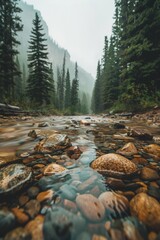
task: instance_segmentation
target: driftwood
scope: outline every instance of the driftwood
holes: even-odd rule
[[[26,116],[29,112],[21,110],[20,107],[16,106],[14,106],[7,104],[0,103],[0,115],[7,116],[12,116],[25,115],[26,113]]]

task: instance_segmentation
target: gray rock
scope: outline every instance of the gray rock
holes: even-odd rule
[[[44,225],[43,229],[44,237],[45,240],[75,240],[76,238],[82,231],[85,227],[86,222],[82,216],[78,215],[76,215],[60,207],[56,207],[51,210],[53,211],[48,212],[46,216],[45,217]]]

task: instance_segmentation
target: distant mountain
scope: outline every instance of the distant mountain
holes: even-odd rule
[[[55,80],[57,75],[56,73],[58,65],[61,69],[63,61],[64,53],[65,51],[66,53],[66,68],[69,68],[71,77],[71,80],[74,76],[74,69],[75,63],[70,60],[70,55],[66,49],[59,47],[59,46],[49,35],[48,31],[48,27],[46,23],[42,18],[41,14],[39,11],[35,10],[33,6],[26,3],[21,0],[19,4],[21,9],[24,11],[21,14],[22,22],[24,26],[23,28],[23,32],[19,32],[18,34],[18,38],[21,43],[22,44],[18,47],[20,53],[19,58],[21,65],[22,68],[23,64],[27,70],[27,58],[28,42],[30,38],[30,35],[32,27],[33,27],[32,22],[35,17],[35,12],[37,12],[42,21],[42,23],[47,40],[48,43],[49,61],[53,63],[54,72]],[[94,83],[94,80],[92,76],[82,68],[79,66],[79,75],[80,91],[85,91],[85,93],[87,93],[91,96],[92,91]]]

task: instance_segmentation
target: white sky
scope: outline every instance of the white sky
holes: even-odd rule
[[[111,34],[113,21],[114,9],[114,0],[24,0],[28,3],[34,5],[35,9],[40,10],[43,18],[46,22],[48,26],[50,36],[62,47],[68,50],[71,56],[71,61],[77,61],[78,64],[95,77],[96,73],[97,64],[98,60],[102,58],[102,52],[104,45],[104,36],[106,35],[109,37]]]

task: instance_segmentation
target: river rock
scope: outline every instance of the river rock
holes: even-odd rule
[[[39,202],[40,201],[34,200],[30,200],[25,206],[25,211],[32,219],[36,217],[38,214],[40,210],[41,206]]]
[[[159,179],[159,177],[158,173],[154,170],[147,167],[143,167],[142,171],[141,169],[141,174],[140,175],[141,179],[151,181]]]
[[[59,149],[65,149],[67,147],[71,146],[71,144],[70,140],[67,135],[59,134],[53,134],[48,137],[40,141],[35,147],[35,151],[40,152],[52,152]]]
[[[131,215],[138,217],[138,219],[144,223],[149,227],[152,229],[159,231],[160,227],[160,205],[158,201],[152,197],[149,196],[145,193],[138,193],[130,202],[130,207]]]
[[[63,184],[60,188],[60,196],[65,199],[72,200],[74,200],[76,197],[77,193],[74,186],[67,184]]]
[[[158,157],[160,157],[160,146],[156,144],[151,144],[146,146],[145,145],[144,149],[146,152],[154,155]]]
[[[38,215],[35,219],[31,221],[25,226],[25,230],[26,230],[30,233],[32,237],[31,239],[34,240],[44,240],[43,229],[44,217],[42,215]]]
[[[105,213],[105,209],[102,203],[95,197],[90,194],[85,194],[81,195],[78,195],[76,199],[76,202],[78,207],[81,211],[82,213],[89,221],[94,222],[100,222],[104,219]]]
[[[138,152],[135,146],[132,142],[128,142],[130,143],[125,144],[122,148],[117,150],[116,152],[119,154],[121,154],[125,156],[131,156],[138,153]]]
[[[114,129],[124,129],[125,127],[125,125],[121,123],[114,123],[113,126]]]
[[[38,194],[37,199],[40,203],[46,201],[47,200],[51,200],[53,196],[54,192],[53,190],[46,190],[48,191],[41,192]]]
[[[109,215],[110,215],[115,217],[120,216],[124,213],[128,211],[129,206],[129,202],[127,198],[122,195],[116,193],[114,192],[108,191],[101,194],[98,199],[101,201],[105,208],[108,216]]]
[[[7,234],[4,239],[5,240],[30,240],[31,238],[31,234],[25,229],[21,227],[19,227],[13,230],[8,233]]]
[[[107,186],[111,187],[111,189],[124,189],[125,188],[125,184],[124,183],[121,179],[111,178],[107,178],[106,181]]]
[[[67,169],[62,166],[55,163],[52,163],[50,164],[44,168],[43,174],[46,176],[48,176],[58,173],[60,173],[66,170]]]
[[[95,160],[91,163],[91,167],[96,170],[100,173],[111,177],[115,177],[119,178],[124,177],[129,177],[132,175],[136,174],[138,170],[137,166],[126,158],[118,154],[111,153],[103,155]]]
[[[41,122],[43,123],[39,123],[38,126],[39,127],[49,127],[51,125],[47,122]]]
[[[82,216],[74,214],[60,207],[56,207],[54,208],[46,214],[45,219],[43,230],[45,240],[63,240],[61,239],[68,240],[75,240],[77,235],[79,235],[85,227],[86,226],[86,222]]]
[[[24,166],[26,165],[20,164],[14,164],[10,165],[1,169],[0,172],[0,195],[3,195],[15,192],[22,189],[27,183],[31,181],[32,175],[32,173],[31,168]]]
[[[138,128],[132,128],[129,134],[131,137],[135,137],[139,139],[140,140],[152,140],[153,138],[152,134],[146,129],[143,128],[143,129],[136,127]]]
[[[14,214],[11,212],[7,210],[9,209],[3,208],[5,209],[1,209],[0,212],[0,237],[1,237],[8,232],[14,228],[16,224],[16,220]]]
[[[26,224],[24,223],[28,222],[29,218],[29,216],[22,211],[24,210],[17,208],[12,208],[12,211],[16,218],[17,222],[21,224]]]

